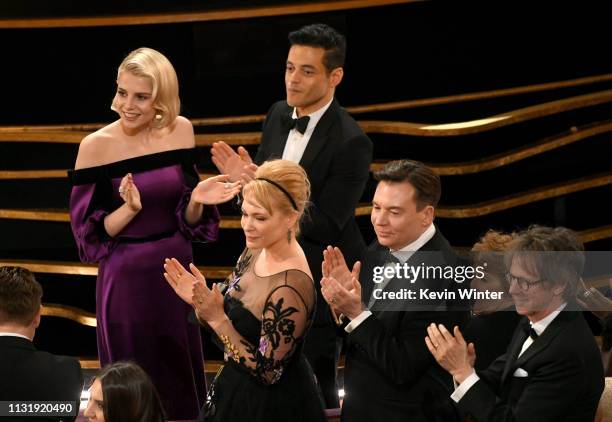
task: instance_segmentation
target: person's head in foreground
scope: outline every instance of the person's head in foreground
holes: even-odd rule
[[[157,392],[148,375],[136,364],[129,362],[117,362],[102,369],[100,373],[96,376],[90,388],[90,397],[84,414],[89,421],[104,422],[161,422],[165,421],[164,411]]]
[[[24,268],[11,266],[4,266],[0,268],[0,331],[20,334],[32,340],[36,330],[40,323],[42,308],[41,304],[42,294],[42,287],[35,279],[34,275],[28,270]]]

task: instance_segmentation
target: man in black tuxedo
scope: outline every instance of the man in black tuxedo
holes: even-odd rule
[[[495,361],[485,371],[474,371],[473,366],[476,352],[473,343],[467,344],[458,328],[454,328],[454,336],[443,326],[431,325],[428,329],[427,346],[435,358],[453,377],[458,386],[452,396],[462,413],[477,422],[492,421],[576,421],[593,421],[604,384],[603,366],[595,340],[580,310],[574,300],[584,263],[583,246],[575,233],[568,229],[533,226],[519,235],[507,256],[509,291],[513,298],[517,312],[525,317],[516,330],[506,353]]]
[[[366,254],[361,271],[358,262],[350,273],[339,248],[327,248],[323,267],[324,277],[321,281],[323,296],[333,309],[351,321],[344,329],[348,334],[344,378],[345,397],[342,409],[342,420],[347,422],[372,421],[454,421],[456,416],[454,407],[448,396],[452,390],[452,380],[429,354],[423,340],[430,319],[444,323],[463,324],[468,316],[467,311],[460,312],[453,300],[425,298],[420,297],[420,291],[435,292],[455,291],[455,280],[437,275],[420,275],[411,278],[396,268],[456,268],[459,260],[446,239],[433,223],[435,211],[441,192],[439,176],[423,164],[415,161],[402,160],[389,163],[373,176],[379,181],[374,197],[371,219],[377,238]],[[390,296],[411,291],[416,296],[394,299]]]
[[[30,401],[40,401],[44,402],[55,401],[71,402],[74,416],[70,417],[36,418],[43,421],[74,420],[79,409],[83,381],[80,364],[76,359],[57,356],[36,350],[32,342],[36,329],[39,325],[41,317],[41,305],[42,289],[31,272],[21,267],[0,267],[0,400],[17,402]],[[18,415],[0,419],[10,421],[19,421],[30,420],[26,417]]]
[[[321,280],[322,253],[327,245],[334,244],[343,248],[350,263],[360,258],[366,248],[353,214],[369,177],[369,166],[372,159],[372,143],[355,121],[338,103],[334,97],[335,89],[342,79],[346,46],[344,37],[326,24],[314,24],[302,28],[289,34],[290,47],[286,65],[285,79],[287,99],[273,104],[264,122],[261,141],[253,164],[245,148],[240,147],[237,153],[224,142],[214,143],[212,150],[212,160],[222,173],[229,174],[232,179],[252,178],[257,165],[269,159],[280,158],[298,162],[306,170],[311,186],[311,204],[301,225],[299,242],[305,252],[314,280]],[[327,407],[338,407],[336,371],[340,345],[336,338],[336,332],[328,307],[319,292],[318,303],[313,326],[305,343],[305,353],[314,370],[323,392]]]

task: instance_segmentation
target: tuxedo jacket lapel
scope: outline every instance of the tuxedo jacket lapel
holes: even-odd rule
[[[386,251],[380,247],[381,248],[372,251],[368,251],[364,261],[368,263],[368,268],[362,268],[362,274],[360,274],[360,278],[362,281],[362,302],[367,306],[369,302],[376,283],[374,283],[373,276],[374,267],[384,265],[385,261]],[[364,280],[361,276],[365,276]]]
[[[561,312],[550,324],[538,338],[530,345],[520,357],[517,357],[528,335],[522,329],[523,323],[529,324],[527,318],[523,319],[517,328],[517,332],[511,344],[511,352],[508,356],[508,360],[502,376],[502,383],[506,380],[509,374],[513,374],[516,369],[523,366],[526,362],[547,348],[551,342],[564,328],[569,320],[575,317],[574,312]]]
[[[362,297],[363,303],[367,306],[374,288],[379,288],[384,284],[376,284],[373,280],[373,272],[374,266],[382,267],[388,262],[389,256],[389,249],[380,245],[376,240],[376,246],[375,250],[369,252],[368,256],[374,265],[370,266],[368,274],[369,279],[368,280],[367,288],[365,290],[362,285]],[[384,285],[384,291],[392,291],[400,280],[394,277]],[[370,308],[374,309],[376,303],[380,300],[375,300]],[[378,310],[372,312],[383,312],[384,309],[375,308]],[[409,265],[410,260],[406,261]]]
[[[337,117],[337,110],[339,106],[336,100],[334,99],[317,124],[314,131],[309,140],[299,164],[308,171],[314,163],[319,153],[328,141],[328,136],[329,130]]]
[[[570,315],[574,312],[561,312],[550,324],[544,331],[522,355],[516,360],[516,367],[520,367],[525,362],[544,350],[550,343],[563,329],[566,325],[568,320],[576,315]]]
[[[404,265],[413,266],[417,266],[424,261],[430,262],[433,257],[436,264],[440,264],[443,262],[436,258],[442,259],[444,254],[443,250],[444,246],[442,240],[446,241],[436,227],[436,232],[433,237],[418,250],[413,253]],[[392,310],[396,311],[401,310],[405,311],[409,309],[416,310],[441,310],[434,304],[433,306],[426,301],[424,303],[420,298],[413,301],[415,307],[407,306],[400,301],[386,300],[384,308],[378,302],[377,312],[381,312],[387,310]],[[396,291],[400,292],[402,288],[406,288],[418,292],[421,288],[425,288],[424,279],[419,278],[411,282],[407,283],[406,279],[400,278],[392,278],[385,286],[384,290],[389,292]],[[383,266],[386,262],[389,249],[381,246],[378,242],[376,244],[379,255],[377,259],[378,265]],[[368,294],[372,293],[374,282],[370,281],[370,289]],[[371,308],[373,309],[379,300],[373,303]],[[368,273],[371,277],[372,272]]]
[[[279,118],[277,133],[279,134],[273,139],[271,147],[271,158],[278,158],[278,159],[282,158],[283,153],[287,142],[289,132],[282,123],[282,117]]]
[[[260,165],[265,161],[278,158],[282,158],[289,134],[289,130],[283,123],[283,116],[290,115],[293,109],[283,102],[278,104],[271,112],[264,125],[261,144],[256,157],[255,162]]]
[[[524,324],[529,324],[528,319],[525,317],[520,320],[520,321],[517,327],[509,348],[507,354],[507,358],[502,375],[501,382],[504,383],[507,378],[509,373],[513,373],[517,359],[519,353],[522,348],[522,346],[527,338],[527,334],[525,332],[522,328]]]

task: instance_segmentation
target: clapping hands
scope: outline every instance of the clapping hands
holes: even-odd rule
[[[211,290],[207,287],[205,278],[193,263],[189,265],[190,271],[186,270],[175,258],[165,259],[164,268],[164,277],[179,297],[189,304],[194,307],[198,319],[207,323],[212,326],[217,322],[223,321],[226,317],[223,307],[223,296],[219,289],[218,284],[214,283]]]
[[[214,142],[211,149],[212,161],[220,172],[229,176],[231,181],[241,181],[244,185],[254,178],[255,171],[257,170],[257,166],[253,162],[247,150],[243,146],[238,147],[237,152],[224,142]]]
[[[361,262],[359,261],[355,262],[352,271],[349,270],[344,257],[340,249],[337,247],[328,246],[323,252],[324,259],[322,263],[322,275],[325,277],[332,277],[342,284],[346,289],[350,289],[353,285],[352,278],[359,280],[359,275],[361,267]]]
[[[138,212],[142,209],[142,205],[139,191],[136,186],[133,180],[133,176],[131,173],[127,173],[122,179],[120,183],[119,190],[119,194],[120,196],[131,211]]]
[[[454,326],[454,337],[446,328],[443,324],[437,324],[432,323],[427,328],[428,336],[424,337],[427,347],[438,363],[442,367],[453,376],[456,382],[460,384],[473,372],[476,356],[475,347],[473,343],[467,343],[458,327]]]
[[[353,319],[363,311],[364,307],[361,301],[361,286],[358,280],[361,264],[358,260],[354,265],[352,271],[349,270],[345,260],[339,248],[333,248],[329,245],[324,252],[324,260],[322,264],[322,270],[321,291],[324,298],[331,308],[337,323],[340,321],[336,314],[342,314]]]
[[[231,182],[228,175],[223,174],[217,176],[211,177],[199,182],[197,186],[193,189],[191,196],[192,200],[203,205],[213,205],[223,203],[228,201],[238,194],[241,190],[241,181]]]

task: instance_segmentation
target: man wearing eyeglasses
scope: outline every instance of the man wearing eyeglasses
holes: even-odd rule
[[[452,335],[445,326],[432,324],[428,327],[427,346],[440,365],[452,375],[457,386],[451,396],[464,416],[469,416],[476,421],[593,421],[604,384],[603,367],[595,340],[575,301],[576,290],[584,264],[583,245],[570,229],[534,226],[519,235],[506,258],[508,270],[509,291],[519,314],[526,317],[518,326],[506,353],[491,364],[486,370],[476,372],[473,367],[477,351],[473,343],[467,344],[457,327]]]

